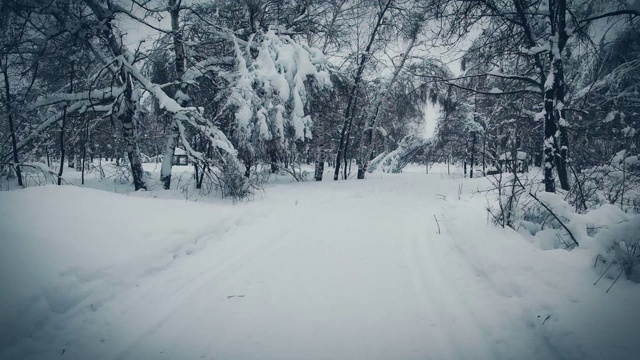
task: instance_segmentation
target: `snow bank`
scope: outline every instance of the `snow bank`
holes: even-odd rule
[[[45,186],[10,192],[0,192],[0,316],[0,358],[17,358],[10,352],[2,356],[2,348],[16,344],[18,349],[38,353],[40,344],[31,343],[29,339],[50,342],[57,338],[69,320],[98,310],[104,302],[111,300],[117,293],[136,286],[140,278],[165,269],[186,252],[192,252],[202,245],[193,242],[204,235],[212,233],[220,221],[222,211],[215,211],[215,206],[172,200],[145,199],[68,186]]]
[[[259,199],[235,206],[136,197],[70,187],[45,187],[0,193],[0,359],[420,359],[601,359],[628,360],[640,353],[637,332],[640,321],[640,286],[622,278],[609,294],[604,292],[614,280],[606,276],[593,286],[600,273],[594,266],[591,248],[543,251],[513,230],[493,227],[486,218],[486,198],[475,191],[488,188],[487,179],[453,179],[446,175],[447,167],[437,164],[425,175],[421,167],[410,165],[404,174],[377,173],[365,181],[321,182],[270,185]]]

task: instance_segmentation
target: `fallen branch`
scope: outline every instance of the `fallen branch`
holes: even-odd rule
[[[619,279],[624,271],[624,269],[621,269],[620,273],[619,274],[610,286],[606,291],[607,294],[610,290],[615,284]]]
[[[558,222],[567,232],[576,246],[580,246],[578,242],[573,234],[559,217],[550,209],[548,205],[538,198],[535,194],[530,191],[528,191],[529,195],[546,209],[548,213],[554,217]],[[525,186],[522,183],[520,179],[516,176],[515,178],[521,187],[526,190]]]
[[[609,265],[596,281],[593,285],[596,285],[608,271],[612,266],[613,265],[613,261],[612,263],[611,261]]]

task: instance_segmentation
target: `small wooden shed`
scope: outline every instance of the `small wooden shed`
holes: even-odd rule
[[[180,166],[185,166],[189,164],[188,157],[186,152],[183,148],[176,147],[173,158],[173,165]]]

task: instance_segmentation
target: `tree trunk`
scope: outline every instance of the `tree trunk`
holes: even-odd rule
[[[339,176],[342,157],[346,157],[345,140],[348,143],[349,136],[355,110],[355,100],[357,92],[358,91],[365,65],[370,56],[370,51],[377,35],[378,31],[383,23],[387,11],[390,7],[393,1],[394,0],[387,0],[386,2],[378,14],[377,20],[371,34],[367,45],[364,52],[361,55],[353,85],[350,89],[347,103],[347,107],[345,111],[344,121],[342,129],[336,157],[336,162],[334,176],[334,180],[338,180]],[[346,178],[346,168],[345,170],[345,180]],[[345,160],[345,167],[346,165],[346,158]]]
[[[61,125],[59,142],[60,150],[60,162],[58,174],[57,184],[60,185],[62,184],[62,178],[64,166],[65,156],[64,137],[66,118],[67,110],[65,106],[63,109],[63,115],[61,121]]]
[[[13,117],[13,111],[11,101],[10,90],[10,86],[8,72],[8,64],[0,64],[0,67],[2,67],[5,89],[6,106],[7,116],[11,141],[12,148],[13,164],[17,178],[18,184],[21,188],[24,186],[21,169],[19,162],[17,143],[16,130],[14,126]]]
[[[183,75],[185,70],[185,54],[182,42],[182,34],[179,25],[179,19],[181,7],[181,0],[169,0],[169,9],[171,20],[171,32],[173,40],[175,59],[175,66],[177,81],[181,81]],[[172,168],[173,164],[173,158],[178,141],[179,135],[179,128],[176,123],[176,121],[172,116],[166,140],[164,156],[161,168],[161,179],[164,189],[170,189]],[[183,107],[184,101],[179,97],[175,100]]]
[[[173,162],[173,158],[175,153],[175,149],[177,145],[178,133],[174,123],[174,119],[171,119],[171,124],[169,127],[169,132],[166,136],[165,149],[161,166],[161,173],[160,178],[164,188],[166,190],[170,189]]]
[[[374,136],[375,128],[377,124],[377,120],[380,107],[380,101],[376,106],[375,114],[374,114],[373,118],[369,124],[365,123],[365,127],[362,134],[360,144],[358,151],[356,155],[357,157],[356,161],[358,168],[357,175],[357,179],[364,179],[372,152],[372,147]]]
[[[193,164],[194,170],[194,179],[196,182],[196,189],[199,189],[198,185],[199,173],[199,167],[197,162]]]
[[[486,136],[487,135],[483,136],[483,141],[482,160],[482,167],[483,171],[482,175],[483,177],[486,176],[486,158],[485,160],[486,154]],[[485,133],[486,135],[486,132]]]
[[[275,150],[272,149],[270,152],[270,163],[271,173],[276,173],[278,170],[278,161],[277,156]]]
[[[549,87],[545,92],[544,104],[545,110],[544,142],[544,176],[545,192],[555,192],[555,181],[553,172],[555,165],[555,149],[557,148],[555,135],[557,131],[556,123],[554,118],[553,101],[553,88]]]
[[[545,191],[555,193],[555,187],[554,168],[555,166],[555,150],[557,149],[556,136],[557,128],[555,119],[554,98],[554,81],[550,84],[548,78],[545,84],[544,101],[544,112],[545,110],[544,123],[544,177]],[[553,68],[549,76],[554,76],[555,72]]]
[[[135,190],[146,189],[143,170],[136,136],[135,111],[132,96],[133,95],[132,82],[126,68],[121,68],[116,75],[116,84],[125,88],[117,117],[122,124],[123,140],[130,163]],[[84,1],[99,21],[103,23],[102,29],[102,33],[105,37],[106,43],[114,56],[121,56],[124,52],[122,44],[118,43],[115,33],[112,27],[111,22],[115,20],[114,14],[110,11],[106,9],[96,0],[84,0]],[[118,158],[121,154],[117,154]]]
[[[249,158],[248,160],[244,161],[245,171],[244,175],[246,178],[250,178],[251,169],[252,165],[252,162]]]
[[[68,157],[67,155],[68,161],[67,166],[72,169],[75,169],[75,149],[76,151],[73,141],[72,144],[70,146],[69,152]]]
[[[349,172],[350,174],[350,169],[347,169],[348,162],[348,158],[347,158],[349,147],[351,137],[350,135],[353,121],[350,121],[347,130],[347,135],[343,150],[344,152],[344,160],[343,179],[347,181],[348,175]],[[355,112],[355,111],[356,110],[352,111],[352,119]],[[353,107],[355,108],[356,101],[354,99],[354,103]]]
[[[556,90],[556,117],[560,120],[558,121],[559,139],[559,143],[560,148],[556,163],[559,181],[562,189],[567,191],[570,190],[567,167],[568,155],[568,139],[566,113],[564,109],[564,93],[565,89],[563,67],[561,60],[557,66],[558,71],[556,76],[559,80]]]
[[[199,177],[196,182],[196,189],[201,189],[202,187],[203,182],[205,174],[208,170],[208,165],[205,164],[201,169]]]
[[[132,99],[132,85],[128,75],[124,74],[126,84],[123,99],[121,105],[124,109],[121,109],[120,119],[122,124],[123,136],[124,143],[126,147],[127,156],[130,163],[131,171],[135,190],[146,189],[146,185],[144,179],[144,174],[138,146],[136,130],[134,106]]]
[[[367,170],[368,166],[368,161],[362,158],[360,158],[360,159],[356,161],[357,165],[357,179],[363,179],[365,178],[365,174]]]
[[[386,102],[391,92],[391,88],[392,88],[404,67],[405,63],[416,43],[419,33],[416,29],[412,34],[411,40],[405,49],[399,64],[395,66],[395,70],[393,75],[387,86],[387,91],[382,91],[382,99],[375,101],[376,107],[372,118],[368,123],[365,123],[361,137],[359,149],[356,156],[357,156],[358,172],[357,179],[364,179],[367,171],[368,165],[373,153],[372,144],[373,146],[381,106]]]
[[[74,165],[74,169],[77,171],[82,171],[82,161],[81,157],[82,151],[82,144],[81,146],[82,141],[81,137],[82,137],[81,133],[80,133],[76,135],[74,146],[74,159],[73,163]]]
[[[555,149],[557,148],[555,140],[555,134],[557,130],[555,121],[553,105],[554,90],[547,80],[541,88],[543,92],[543,100],[545,112],[544,123],[543,158],[545,192],[555,192],[554,168],[555,166]],[[526,12],[521,1],[514,1],[514,5],[516,9],[516,14],[523,29],[526,41],[528,47],[533,47],[537,45],[533,37],[532,27],[528,23]],[[545,79],[545,68],[543,64],[543,57],[539,54],[534,54],[534,62],[538,71],[541,80]],[[549,17],[552,27],[551,32],[555,35],[554,1],[549,1]],[[566,15],[563,11],[562,16]],[[566,0],[558,0],[562,2]]]
[[[425,164],[426,174],[428,174],[429,166],[429,154],[426,154],[425,157]]]
[[[549,1],[549,17],[551,21],[551,34],[550,43],[551,53],[549,57],[551,61],[551,73],[552,79],[548,78],[545,84],[544,100],[545,118],[544,163],[544,179],[546,192],[555,192],[555,182],[553,176],[553,167],[557,166],[558,175],[562,188],[568,191],[569,187],[566,164],[568,152],[568,137],[566,131],[566,112],[564,108],[565,84],[562,56],[562,52],[568,38],[566,31],[566,0]]]
[[[89,126],[88,122],[86,123],[85,134],[83,143],[82,156],[82,163],[81,184],[84,185],[85,183],[85,169],[87,168],[86,164],[87,156],[87,145],[89,141]]]
[[[472,132],[472,138],[471,155],[470,174],[470,178],[473,178],[474,171],[474,167],[475,163],[474,164],[475,156],[475,149],[476,137],[476,133],[474,132]]]
[[[316,135],[317,142],[315,152],[315,160],[314,177],[315,181],[322,181],[323,177],[325,159],[324,156],[325,149],[324,148],[324,129],[320,128]]]

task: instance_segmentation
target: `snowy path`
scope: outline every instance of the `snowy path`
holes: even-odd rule
[[[623,359],[639,350],[631,331],[640,317],[601,309],[604,300],[607,307],[628,306],[633,300],[623,296],[604,298],[602,288],[591,286],[592,273],[585,274],[590,259],[579,254],[570,258],[565,251],[539,251],[514,233],[486,225],[485,201],[467,191],[457,200],[458,182],[415,174],[359,182],[287,185],[269,187],[265,199],[223,210],[227,213],[193,234],[198,225],[185,224],[184,232],[174,232],[180,246],[170,246],[171,259],[131,262],[119,270],[107,266],[104,276],[84,275],[85,281],[70,288],[86,289],[87,294],[35,336],[50,344],[37,346],[32,358],[56,358],[64,348],[64,358],[147,359],[601,359]],[[621,285],[619,291],[633,295],[639,292],[630,285]],[[609,334],[607,321],[620,328],[620,333]],[[7,353],[16,354],[22,347],[15,346]],[[465,186],[477,186],[478,182],[467,182]],[[590,311],[590,320],[580,315]],[[438,217],[440,233],[433,217]],[[23,350],[29,345],[21,340]]]

